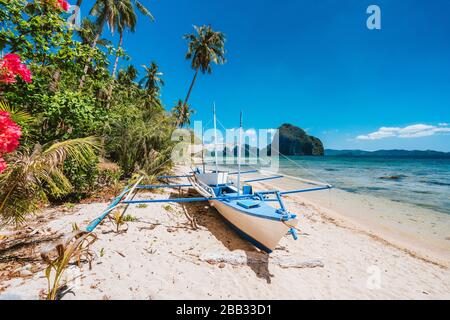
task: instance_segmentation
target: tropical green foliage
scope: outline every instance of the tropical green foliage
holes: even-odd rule
[[[7,159],[9,164],[8,168],[0,175],[0,186],[1,190],[0,199],[0,224],[4,224],[13,223],[18,224],[24,221],[28,214],[48,202],[49,196],[57,198],[66,195],[72,191],[73,186],[63,172],[63,166],[66,159],[71,159],[77,163],[88,166],[90,164],[89,159],[95,156],[95,151],[99,149],[100,143],[98,139],[93,137],[75,139],[44,146],[36,144],[33,150],[23,147],[21,151],[15,153]]]
[[[125,113],[125,109],[122,116],[117,116],[111,123],[108,131],[105,136],[106,148],[109,157],[116,162],[123,168],[125,172],[133,172],[141,169],[145,171],[149,174],[155,174],[160,170],[169,168],[171,164],[170,160],[170,156],[172,148],[172,143],[170,139],[172,132],[171,119],[167,117],[162,110],[150,110],[139,111],[139,107]]]
[[[63,140],[82,137],[87,134],[100,134],[102,129],[103,123],[108,118],[104,108],[98,108],[95,103],[94,98],[83,94],[82,92],[65,90],[50,95],[43,93],[40,107],[42,108],[41,119],[42,123],[40,135],[40,141],[45,143],[56,139]]]
[[[92,6],[89,17],[84,19],[80,29],[71,29],[66,20],[68,15],[59,10],[53,10],[42,1],[10,0],[0,0],[0,51],[18,54],[32,72],[32,83],[26,83],[20,79],[12,85],[0,82],[0,110],[6,110],[22,129],[20,148],[4,157],[9,167],[0,175],[0,223],[22,223],[27,215],[50,201],[68,201],[76,200],[110,184],[116,185],[119,179],[129,178],[136,172],[142,172],[151,177],[171,168],[170,158],[173,145],[171,135],[176,126],[189,125],[193,110],[189,108],[187,102],[198,71],[211,73],[211,63],[224,64],[224,35],[207,27],[195,27],[197,34],[185,36],[189,42],[189,49],[186,58],[192,60],[192,66],[196,73],[184,103],[180,100],[172,112],[167,112],[161,100],[161,88],[164,84],[163,75],[156,62],[152,61],[150,65],[137,69],[132,64],[120,70],[119,60],[129,58],[122,44],[127,31],[134,32],[137,26],[137,11],[154,21],[151,11],[138,0],[98,0],[91,2],[78,0],[76,5]],[[105,25],[118,40],[116,48],[104,35]],[[117,163],[118,170],[101,170],[101,163]]]

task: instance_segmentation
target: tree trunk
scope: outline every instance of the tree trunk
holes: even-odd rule
[[[123,42],[123,34],[121,31],[119,41],[116,53],[116,55],[113,69],[112,74],[113,81],[111,81],[111,82],[108,89],[107,102],[107,109],[109,109],[110,105],[110,100],[112,95],[113,87],[113,82],[116,78],[116,73],[118,65],[119,59],[119,50],[121,49]]]
[[[81,78],[79,84],[79,89],[82,89],[84,84],[85,78],[87,74],[89,67],[89,63],[91,62],[92,58],[92,54],[90,54],[84,68],[82,77]],[[104,20],[99,28],[97,33],[92,44],[91,45],[91,49],[93,49],[95,48],[103,30],[105,22]]]
[[[61,77],[61,70],[59,69],[57,69],[53,75],[52,77],[52,81],[50,82],[49,89],[50,92],[55,92],[58,90],[59,84]]]
[[[186,97],[184,102],[183,105],[182,111],[179,118],[177,122],[177,126],[180,126],[183,122],[183,118],[186,113],[187,105],[191,92],[197,77],[199,69],[197,68],[190,86]]]
[[[116,73],[118,65],[119,59],[119,54],[118,54],[120,49],[121,49],[123,42],[123,33],[120,33],[120,37],[116,53],[115,61],[112,73],[112,76],[115,80],[116,76]]]

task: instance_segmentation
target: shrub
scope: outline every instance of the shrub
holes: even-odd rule
[[[96,188],[102,188],[114,186],[119,183],[121,178],[123,174],[123,171],[117,164],[103,160],[98,164],[98,174],[96,184]]]
[[[99,159],[97,155],[93,155],[89,158],[87,163],[80,163],[71,159],[67,159],[64,164],[64,174],[72,185],[73,187],[72,192],[63,198],[63,200],[70,200],[77,201],[88,196],[95,191],[99,174],[99,169],[98,167]]]
[[[65,90],[52,95],[44,95],[40,106],[42,113],[41,136],[42,142],[46,142],[56,140],[62,140],[78,138],[97,133],[102,127],[106,116],[104,108],[97,108],[93,98],[81,92],[76,92]]]

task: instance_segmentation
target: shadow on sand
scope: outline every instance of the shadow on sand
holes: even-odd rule
[[[271,283],[272,273],[271,275],[268,268],[269,254],[261,251],[256,248],[247,241],[239,236],[231,227],[227,221],[222,217],[216,209],[210,206],[208,202],[202,202],[180,203],[185,211],[196,221],[197,225],[205,228],[230,251],[241,250],[247,255],[247,264],[255,273],[258,277],[267,281],[267,283]],[[198,194],[194,190],[191,189],[185,190],[180,193],[176,191],[170,194],[170,198],[191,197],[198,197]],[[254,258],[258,256],[258,260]]]

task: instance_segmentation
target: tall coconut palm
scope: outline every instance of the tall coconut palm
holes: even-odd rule
[[[121,55],[121,50],[123,43],[123,38],[125,30],[128,29],[132,32],[134,32],[137,21],[137,15],[130,0],[117,0],[116,4],[117,6],[117,18],[115,21],[119,34],[119,41],[116,50],[115,59],[113,67],[112,76],[115,80],[119,58]],[[107,96],[107,108],[109,108],[113,87],[113,81],[109,85]]]
[[[143,95],[142,95],[144,107],[148,109],[152,107],[157,107],[158,109],[162,109],[162,105],[160,99],[159,100],[160,88],[165,84],[161,77],[163,73],[159,71],[158,65],[153,61],[152,61],[149,67],[145,65],[141,65],[145,70],[145,74],[143,78],[139,82],[139,86],[145,90]]]
[[[212,71],[211,63],[220,64],[226,63],[224,46],[225,42],[225,37],[223,33],[214,30],[209,26],[203,25],[202,27],[194,26],[196,33],[184,35],[184,39],[189,40],[188,49],[186,55],[186,59],[191,60],[191,67],[196,71],[183,104],[183,108],[186,109],[188,101],[199,71],[200,71],[204,74],[206,73],[210,74]],[[178,121],[177,125],[181,125],[181,117]],[[185,110],[182,114],[186,114]]]
[[[173,117],[174,116],[177,120],[177,126],[183,127],[185,125],[190,125],[190,119],[191,115],[195,113],[195,110],[191,109],[189,105],[185,105],[181,99],[180,99],[172,110]]]
[[[118,82],[123,85],[128,85],[128,86],[132,84],[138,76],[138,71],[133,65],[129,65],[126,69],[123,69],[119,70],[118,77]]]
[[[129,8],[132,7],[134,13],[134,6],[143,14],[153,19],[153,16],[149,10],[138,0],[96,0],[90,12],[90,14],[96,17],[96,23],[98,27],[97,32],[91,45],[92,49],[96,47],[99,38],[103,31],[105,25],[108,26],[112,34],[119,27],[121,18],[124,19],[130,11]],[[92,57],[89,57],[84,69],[83,75],[80,81],[79,87],[82,89],[89,66]]]
[[[164,82],[161,77],[163,73],[159,71],[159,68],[156,62],[152,61],[150,67],[143,65],[142,66],[145,70],[145,74],[143,78],[140,80],[139,85],[146,90],[151,94],[155,96],[159,95],[160,89],[164,84]]]
[[[77,34],[80,38],[82,43],[84,44],[88,44],[92,45],[93,42],[97,33],[97,29],[98,27],[94,22],[87,18],[84,18],[82,21],[81,28],[76,31]],[[107,47],[105,46],[111,45],[111,43],[108,39],[100,38],[97,41],[97,45],[100,46]]]
[[[116,79],[116,73],[123,43],[123,39],[124,33],[127,29],[134,34],[137,22],[137,15],[133,5],[130,0],[117,0],[118,14],[117,24],[117,28],[119,33],[119,42],[116,50],[116,54],[112,74],[113,79]],[[150,11],[138,1],[133,1],[138,10],[144,15],[150,18],[151,21],[154,21],[154,18]],[[109,108],[113,87],[112,81],[109,86],[108,92],[107,103],[107,108]]]
[[[128,30],[134,33],[136,28],[137,20],[137,15],[133,5],[130,0],[116,0],[117,2],[118,11],[117,28],[119,32],[120,37],[118,46],[116,52],[116,57],[113,70],[112,76],[115,77],[116,72],[119,58],[119,52],[122,46],[123,42],[123,37],[124,31]],[[146,16],[152,21],[154,21],[154,18],[150,11],[138,1],[134,0],[134,4],[141,13]]]
[[[94,38],[91,44],[91,48],[94,49],[97,45],[97,43],[103,31],[105,24],[107,24],[113,34],[114,32],[115,24],[117,13],[115,4],[116,0],[96,0],[90,12],[90,14],[97,17],[95,23],[97,27],[95,33]],[[86,75],[87,74],[92,57],[92,54],[88,58],[83,71],[83,74],[80,80],[79,86],[80,90],[83,87]]]

